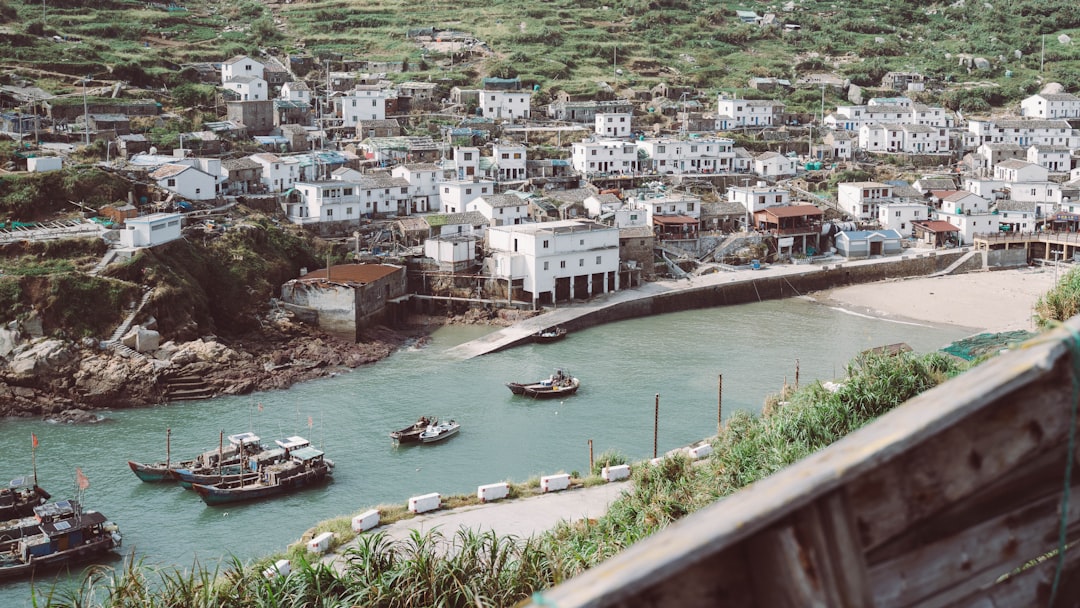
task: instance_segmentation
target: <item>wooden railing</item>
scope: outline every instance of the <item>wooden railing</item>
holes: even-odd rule
[[[597,567],[557,587],[534,596],[533,606],[579,607],[754,606],[760,607],[965,606],[1072,606],[1080,594],[1080,548],[1074,547],[1058,559],[1059,544],[1080,541],[1080,469],[1076,469],[1076,419],[1080,317],[921,395],[833,445],[678,522]],[[1071,485],[1071,496],[1063,510],[1063,489]],[[1065,476],[1067,460],[1074,462],[1070,481]]]

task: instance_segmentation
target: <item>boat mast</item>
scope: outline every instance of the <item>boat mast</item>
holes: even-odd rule
[[[166,447],[166,470],[170,469],[170,462],[171,440],[171,428],[167,428]]]
[[[218,467],[219,477],[222,473],[223,446],[223,429],[219,433],[219,451]]]

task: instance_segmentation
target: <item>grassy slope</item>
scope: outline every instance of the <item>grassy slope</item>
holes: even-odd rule
[[[916,70],[950,82],[993,80],[1004,86],[990,93],[953,93],[943,101],[976,111],[1030,94],[1044,81],[1060,81],[1070,90],[1080,89],[1080,47],[1057,42],[1058,35],[1080,36],[1080,6],[1066,0],[1019,0],[985,9],[982,2],[970,1],[963,6],[882,0],[835,2],[804,0],[790,13],[779,12],[779,4],[693,0],[614,0],[610,2],[558,0],[529,3],[495,0],[491,2],[317,0],[284,4],[239,0],[185,2],[186,12],[149,9],[136,0],[55,0],[49,4],[43,25],[37,0],[0,0],[0,25],[10,32],[0,42],[0,63],[40,68],[79,76],[90,73],[146,84],[179,84],[178,63],[217,60],[271,46],[281,52],[305,51],[320,58],[344,57],[408,63],[410,72],[392,77],[403,79],[449,78],[456,82],[474,82],[482,75],[517,76],[547,92],[555,88],[585,93],[614,78],[613,60],[624,70],[619,83],[646,87],[661,79],[645,66],[664,68],[663,78],[713,91],[744,86],[749,76],[795,77],[806,71],[835,68],[858,84],[875,84],[886,70]],[[404,35],[409,28],[432,27],[468,31],[487,43],[496,54],[464,66],[439,66],[447,58],[427,55]],[[733,10],[746,8],[762,13],[772,10],[803,28],[790,33],[738,23]],[[971,74],[957,63],[958,52],[986,57],[996,64],[991,71]],[[72,91],[71,81],[53,76],[42,84]],[[816,96],[790,99],[797,108],[812,109]],[[80,38],[80,43],[57,43],[36,33]],[[1043,36],[1046,40],[1044,74],[1039,73]]]

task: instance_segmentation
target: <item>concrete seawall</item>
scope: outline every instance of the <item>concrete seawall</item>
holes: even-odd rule
[[[715,273],[701,276],[686,281],[672,280],[648,284],[636,289],[608,294],[585,303],[573,304],[550,311],[479,339],[450,349],[449,354],[464,358],[495,352],[531,341],[532,334],[540,329],[557,325],[573,331],[605,323],[650,315],[800,296],[812,292],[854,284],[909,277],[927,276],[945,270],[968,252],[967,248],[945,252],[910,253],[902,256],[822,265],[791,265],[772,266],[765,269]],[[952,272],[968,272],[983,269],[983,256],[977,254]]]

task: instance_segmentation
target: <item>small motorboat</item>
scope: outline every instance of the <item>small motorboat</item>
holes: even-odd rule
[[[399,443],[414,443],[419,442],[421,434],[430,426],[438,423],[437,418],[429,418],[425,416],[421,416],[415,423],[408,427],[390,433],[390,437]]]
[[[568,334],[567,330],[561,327],[554,327],[552,328],[547,328],[533,334],[533,341],[536,343],[548,343],[557,341],[562,339]]]
[[[507,383],[508,388],[516,395],[523,395],[535,398],[552,398],[566,396],[575,394],[580,386],[580,380],[564,372],[560,369],[548,378],[534,383],[526,384],[513,382]]]
[[[456,434],[460,428],[460,424],[451,419],[450,421],[430,425],[420,433],[418,440],[422,443],[432,443],[444,440]]]

